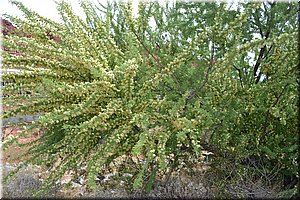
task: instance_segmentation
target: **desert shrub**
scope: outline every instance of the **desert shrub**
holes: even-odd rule
[[[2,88],[4,92],[12,94],[24,89],[32,94],[29,98],[21,95],[5,98],[4,103],[17,103],[29,99],[26,104],[4,113],[4,117],[8,118],[17,114],[22,115],[43,114],[33,123],[28,125],[20,136],[28,134],[31,130],[45,128],[44,134],[35,141],[27,144],[30,148],[23,156],[31,156],[23,165],[31,164],[47,165],[51,171],[39,194],[47,190],[66,172],[71,170],[85,174],[89,187],[96,188],[96,176],[110,169],[115,169],[133,172],[133,177],[129,181],[134,189],[142,187],[149,191],[156,176],[178,169],[180,159],[198,158],[203,148],[213,151],[216,156],[232,156],[239,160],[252,156],[262,156],[270,166],[279,162],[282,166],[281,172],[295,177],[297,173],[295,166],[297,149],[296,138],[296,64],[296,38],[297,10],[295,4],[271,3],[240,3],[235,10],[228,9],[225,3],[175,3],[162,6],[156,2],[139,3],[137,16],[133,16],[131,3],[113,2],[97,6],[85,1],[79,2],[85,14],[85,20],[78,17],[67,2],[59,1],[56,6],[64,23],[59,23],[43,17],[16,1],[12,1],[24,13],[25,19],[6,15],[24,34],[5,36],[2,43],[6,48],[17,50],[20,54],[3,53],[3,67],[23,69],[23,73],[3,75],[5,81],[12,80],[16,83]],[[155,28],[151,25],[150,20],[155,22]],[[8,145],[17,139],[4,143]],[[140,161],[130,161],[137,157]],[[60,39],[55,41],[53,36]]]

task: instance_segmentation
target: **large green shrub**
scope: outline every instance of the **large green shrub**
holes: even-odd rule
[[[296,33],[297,7],[293,4],[271,3],[259,3],[239,4],[237,10],[229,10],[226,4],[206,3],[177,3],[163,7],[156,2],[140,3],[138,17],[133,17],[131,4],[113,2],[101,7],[82,1],[81,6],[87,16],[84,20],[75,15],[68,3],[60,0],[56,5],[63,21],[62,24],[43,17],[28,9],[19,1],[12,1],[25,14],[25,20],[6,15],[21,31],[31,35],[31,37],[12,35],[3,37],[3,46],[23,53],[18,55],[3,52],[3,68],[24,69],[23,73],[3,75],[3,80],[14,80],[15,84],[3,87],[3,92],[13,94],[23,89],[32,93],[31,97],[13,96],[3,99],[5,104],[16,105],[27,100],[26,104],[4,114],[5,119],[17,114],[24,115],[43,113],[33,124],[28,125],[21,135],[37,128],[44,128],[45,132],[37,141],[27,144],[31,148],[24,154],[31,156],[23,165],[30,163],[49,166],[50,172],[49,177],[41,191],[48,190],[66,171],[73,170],[81,173],[79,169],[83,167],[89,186],[95,188],[97,175],[112,167],[112,163],[125,155],[128,160],[133,155],[144,157],[144,161],[121,167],[117,169],[134,171],[132,182],[133,189],[145,185],[149,190],[156,174],[164,174],[170,170],[176,170],[179,158],[187,159],[199,156],[204,147],[214,152],[215,156],[232,155],[238,160],[253,155],[265,157],[269,165],[280,164],[284,173],[294,176],[298,173],[295,166],[297,149],[296,138],[296,64]],[[62,40],[58,42],[49,39],[49,35],[54,35]],[[249,53],[256,55],[253,62]],[[261,34],[258,38],[254,38],[255,34]],[[36,68],[41,65],[44,69]]]

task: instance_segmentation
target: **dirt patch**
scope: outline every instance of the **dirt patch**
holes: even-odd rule
[[[17,159],[18,156],[23,153],[27,151],[28,147],[20,147],[14,144],[9,147],[3,153],[3,158],[2,156],[3,162],[4,163],[8,163],[15,164],[24,161],[30,157],[24,157],[20,159]]]
[[[19,147],[18,145],[14,144],[12,145],[10,145],[7,149],[3,151],[3,155],[2,160],[3,158],[3,163],[18,163],[23,161],[27,159],[27,157],[25,157],[21,159],[16,160],[17,157],[28,150],[28,147]],[[5,141],[13,138],[17,136],[18,134],[22,129],[23,128],[16,127],[12,126],[14,127],[4,127],[2,130],[3,136],[2,140]],[[31,138],[23,138],[19,140],[19,142],[24,143],[34,140]]]
[[[29,147],[27,146],[23,146],[21,147],[16,144],[12,144],[14,145],[10,145],[7,149],[3,151],[3,155],[2,160],[3,158],[3,163],[18,163],[23,161],[27,159],[29,157],[24,157],[20,159],[15,160],[19,155],[27,151]],[[2,136],[2,141],[4,141],[9,140],[18,136],[18,135],[23,129],[19,127],[15,126],[11,126],[9,127],[3,127],[2,130],[3,135]],[[33,141],[37,139],[42,133],[41,131],[37,131],[25,137],[26,136],[17,139],[20,144],[25,144]]]

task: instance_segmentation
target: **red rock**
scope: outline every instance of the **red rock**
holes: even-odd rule
[[[0,17],[1,25],[1,32],[4,36],[12,34],[15,34],[20,36],[24,36],[29,38],[33,36],[32,35],[27,33],[21,32],[23,31],[19,32],[18,31],[17,27],[16,27],[9,21]],[[61,38],[58,37],[49,32],[46,32],[46,34],[49,38],[50,39],[56,41],[57,43],[61,43],[62,42]],[[4,49],[5,51],[5,48]]]
[[[0,18],[1,22],[1,28],[2,26],[1,31],[4,36],[6,35],[13,34],[14,34],[14,32],[16,29],[15,25],[14,27],[12,23],[5,19]]]

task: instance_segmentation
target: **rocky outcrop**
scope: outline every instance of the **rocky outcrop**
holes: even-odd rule
[[[12,34],[15,34],[16,27],[10,22],[8,20],[1,18],[0,17],[1,23],[1,31],[4,36]]]
[[[1,25],[1,32],[4,36],[9,35],[15,35],[27,37],[29,38],[33,36],[30,34],[25,33],[21,30],[18,30],[16,26],[15,26],[9,21],[0,17]]]
[[[32,35],[27,33],[25,33],[17,29],[17,27],[15,26],[9,21],[0,17],[1,25],[1,31],[2,35],[7,36],[5,35],[10,35],[14,34],[15,35],[24,36],[29,38],[33,36]],[[49,32],[46,32],[46,34],[49,38],[50,39],[56,41],[57,43],[61,43],[62,39],[57,36],[56,36]]]

